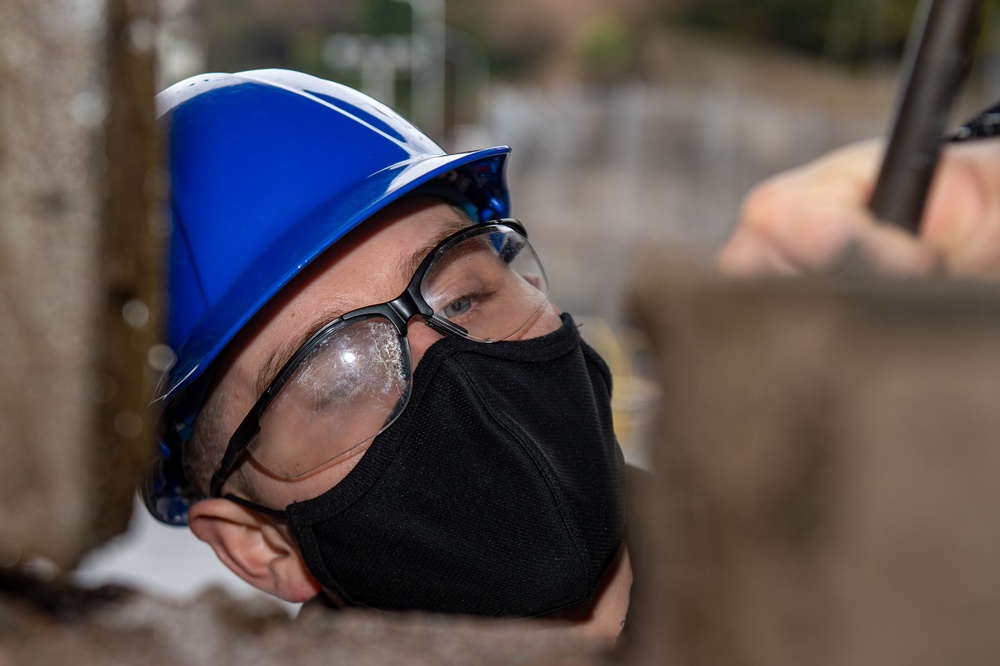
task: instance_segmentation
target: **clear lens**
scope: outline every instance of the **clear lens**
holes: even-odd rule
[[[307,474],[339,459],[374,437],[395,420],[409,396],[411,381],[409,364],[402,341],[393,325],[382,316],[348,320],[328,334],[299,366],[261,417],[260,431],[248,448],[254,459],[276,475],[292,479]]]
[[[421,294],[437,315],[466,330],[471,338],[483,341],[501,340],[514,334],[529,321],[546,299],[548,286],[541,264],[525,238],[510,228],[486,227],[473,230],[438,250],[421,284]]]

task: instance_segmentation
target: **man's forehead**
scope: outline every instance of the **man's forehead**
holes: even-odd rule
[[[366,263],[361,268],[366,271],[371,284],[389,282],[399,287],[388,296],[382,294],[381,298],[393,298],[403,291],[421,262],[442,240],[473,223],[462,212],[443,202],[421,214],[423,224],[406,234],[390,233],[383,238],[392,242],[380,244],[376,262]],[[284,322],[258,369],[253,384],[257,395],[261,394],[274,379],[292,356],[307,340],[324,326],[347,312],[380,302],[372,289],[370,300],[358,295],[356,283],[346,295],[339,291],[334,280],[325,286],[321,301],[306,310],[293,310],[287,314],[295,320]],[[354,250],[333,264],[345,264],[359,251]],[[365,259],[372,253],[369,247]],[[351,272],[353,278],[358,278],[357,273]]]

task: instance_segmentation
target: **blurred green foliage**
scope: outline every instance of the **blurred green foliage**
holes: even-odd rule
[[[363,2],[347,3],[354,5],[352,18],[350,22],[357,27],[357,32],[375,35],[398,34],[408,34],[411,29],[411,10],[408,3],[398,0],[367,0]]]
[[[681,24],[723,33],[739,39],[779,46],[847,65],[898,57],[905,43],[918,0],[754,0],[696,0],[669,14],[671,19]]]
[[[784,48],[854,69],[899,58],[920,0],[606,0],[606,5],[534,0],[447,0],[448,25],[464,32],[488,58],[492,76],[507,79],[530,76],[556,59],[574,69],[583,77],[606,78],[641,72],[642,41],[658,30],[693,29],[709,37],[715,35],[738,42]],[[333,71],[323,62],[322,51],[325,38],[333,33],[408,34],[413,26],[409,0],[219,0],[194,0],[195,12],[201,15],[207,36],[208,59],[211,69],[228,70],[267,66],[290,67],[357,85],[357,71]]]
[[[348,7],[339,2],[293,1],[277,3],[264,0],[202,0],[195,3],[191,12],[199,21],[203,30],[208,69],[212,71],[235,71],[267,67],[286,67],[320,75],[329,75],[330,71],[322,64],[322,44],[329,33],[348,21]]]
[[[615,15],[604,15],[593,21],[584,34],[577,50],[581,67],[587,74],[601,78],[612,78],[623,75],[631,69],[636,57],[636,31],[630,23]]]

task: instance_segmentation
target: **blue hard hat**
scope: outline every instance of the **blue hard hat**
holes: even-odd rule
[[[162,380],[153,406],[161,412],[195,387],[237,333],[293,277],[340,238],[388,204],[419,187],[443,180],[469,202],[481,221],[509,216],[509,197],[503,175],[509,147],[503,146],[450,155],[392,109],[349,87],[297,72],[271,69],[228,74],[206,74],[179,82],[157,95],[158,112],[169,144],[172,232],[169,259],[169,299],[168,342],[177,359]],[[184,524],[193,490],[181,471],[179,451],[185,435],[163,437],[142,493],[149,509],[161,522]],[[202,399],[187,396],[184,418],[189,429]]]

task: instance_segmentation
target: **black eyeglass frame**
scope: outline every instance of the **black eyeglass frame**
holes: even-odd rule
[[[232,473],[243,454],[260,431],[260,419],[285,384],[289,381],[296,370],[322,340],[334,331],[354,319],[365,316],[380,315],[389,320],[396,329],[402,341],[404,354],[409,358],[409,346],[406,337],[409,321],[416,316],[422,316],[428,325],[441,333],[466,338],[470,337],[466,329],[436,315],[421,293],[420,286],[431,264],[441,251],[460,241],[472,231],[480,232],[492,228],[512,230],[527,240],[527,233],[522,223],[515,218],[505,218],[466,227],[445,238],[429,252],[415,271],[405,290],[397,297],[387,302],[367,306],[344,313],[323,326],[308,338],[282,367],[275,378],[263,392],[232,435],[222,459],[210,482],[209,496],[213,498],[222,497],[222,487]]]

